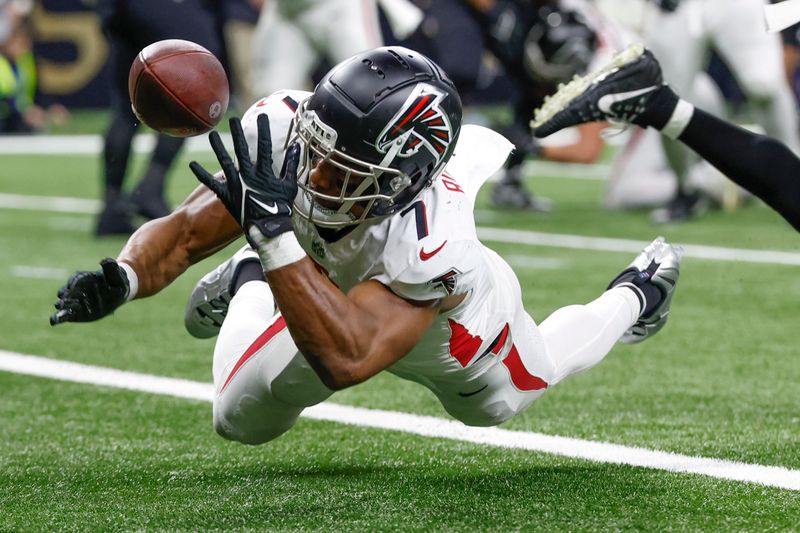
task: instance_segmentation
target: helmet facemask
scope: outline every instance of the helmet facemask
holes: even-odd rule
[[[395,198],[406,190],[413,181],[411,177],[399,170],[389,166],[407,140],[407,136],[397,140],[389,149],[382,161],[376,164],[352,156],[336,148],[338,134],[335,130],[320,120],[315,111],[308,109],[307,100],[299,106],[294,121],[295,134],[293,140],[299,142],[302,148],[297,177],[299,190],[294,205],[300,215],[319,227],[338,228],[359,224],[370,219],[382,218],[393,211],[385,207],[394,204]],[[327,163],[341,172],[338,195],[316,191],[310,177],[312,169],[322,161]]]

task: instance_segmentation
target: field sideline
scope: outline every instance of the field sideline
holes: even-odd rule
[[[99,258],[115,255],[125,239],[91,236],[99,195],[97,139],[28,138],[11,145],[0,138],[0,290],[5,310],[0,335],[0,531],[239,530],[322,531],[796,531],[800,516],[800,356],[797,339],[800,249],[797,233],[770,210],[758,204],[732,212],[715,211],[692,223],[654,227],[645,212],[611,213],[598,206],[608,166],[568,168],[563,175],[550,166],[529,166],[529,186],[557,203],[552,215],[493,210],[482,190],[475,209],[481,238],[507,260],[519,275],[527,310],[539,321],[561,306],[592,300],[647,241],[659,234],[686,248],[681,280],[666,329],[641,345],[616,347],[600,365],[555,387],[524,413],[496,429],[469,428],[450,420],[429,391],[385,373],[340,393],[302,418],[294,429],[268,445],[248,448],[216,437],[210,423],[210,359],[214,341],[191,339],[182,328],[183,305],[196,280],[231,254],[238,243],[195,266],[158,295],[121,307],[114,316],[92,324],[47,325],[57,287],[75,270],[96,268]],[[197,185],[185,165],[191,159],[214,165],[202,137],[183,155],[168,185],[173,205]],[[145,160],[137,155],[132,173],[140,173]]]

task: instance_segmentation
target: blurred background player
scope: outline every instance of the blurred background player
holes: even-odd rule
[[[151,220],[168,214],[171,209],[165,197],[165,179],[170,168],[185,140],[160,134],[145,173],[129,197],[124,193],[123,186],[134,136],[139,124],[131,109],[128,91],[128,73],[133,60],[140,50],[153,42],[165,39],[176,38],[197,42],[221,59],[223,48],[216,5],[210,0],[99,0],[98,9],[109,45],[109,59],[111,76],[111,121],[104,138],[103,160],[104,206],[99,216],[95,230],[96,235],[127,235],[135,230],[132,220],[133,212]]]
[[[778,138],[797,153],[800,148],[797,111],[793,95],[785,79],[780,38],[765,32],[763,9],[766,0],[596,0],[603,12],[639,34],[661,61],[665,79],[687,100],[706,106],[708,101],[697,95],[696,77],[706,68],[712,45],[725,61],[748,100],[753,119],[770,134]],[[682,220],[701,213],[708,204],[708,197],[689,181],[690,156],[688,149],[667,139],[664,144],[669,163],[679,182],[676,195],[665,208],[653,212],[653,222],[666,222]],[[724,187],[725,181],[719,180],[719,186]],[[712,188],[706,184],[707,193]],[[718,199],[723,194],[717,190]]]
[[[222,30],[230,74],[230,83],[232,91],[231,100],[235,108],[243,112],[259,98],[253,86],[252,66],[253,48],[253,41],[259,16],[264,0],[223,0],[220,4],[222,23]]]
[[[312,74],[322,61],[335,64],[358,52],[380,46],[383,42],[375,0],[265,0],[253,39],[252,82],[256,95],[265,96],[283,88],[306,89],[312,87]]]
[[[535,113],[535,134],[540,137],[549,135],[563,128],[594,120],[612,120],[658,130],[665,136],[685,144],[720,170],[738,185],[761,199],[789,222],[796,230],[800,231],[800,158],[781,142],[765,135],[760,135],[720,119],[683,99],[665,82],[659,64],[652,52],[636,43],[618,55],[609,64],[565,86]]]
[[[584,124],[576,128],[577,138],[563,143],[542,145],[531,134],[529,123],[533,110],[541,104],[546,96],[554,92],[558,84],[569,80],[574,76],[607,62],[616,50],[628,44],[629,40],[627,34],[602,16],[591,4],[581,0],[468,0],[483,28],[487,47],[500,61],[516,88],[519,95],[514,104],[512,123],[500,131],[516,145],[500,180],[492,187],[491,200],[495,206],[520,208],[546,212],[551,209],[551,201],[533,195],[523,186],[522,165],[526,158],[533,156],[552,161],[576,163],[594,163],[600,156],[605,144],[600,134],[607,124]]]

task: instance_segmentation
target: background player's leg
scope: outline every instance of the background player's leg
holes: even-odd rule
[[[584,305],[573,305],[558,309],[539,325],[539,330],[546,345],[548,354],[554,364],[555,370],[550,386],[555,384],[570,376],[590,368],[600,362],[622,336],[638,319],[641,305],[634,293],[626,288],[616,287],[607,291],[595,300]]]
[[[603,201],[604,207],[617,210],[647,208],[655,208],[665,204],[674,197],[677,191],[677,184],[674,173],[667,162],[659,134],[655,130],[633,129],[631,136],[623,148],[615,154],[610,176],[607,181]]]
[[[165,183],[168,172],[174,161],[178,156],[186,138],[181,138],[160,134],[157,138],[157,143],[146,171],[139,183],[131,194],[131,199],[135,206],[138,213],[150,219],[165,216],[171,212],[171,208],[166,200],[165,191]]]
[[[281,316],[274,314],[274,301],[266,282],[252,281],[241,286],[232,299],[215,347],[213,373],[216,392],[213,405],[214,428],[222,437],[248,444],[260,444],[276,438],[292,427],[304,408],[319,403],[331,395],[332,391],[325,387],[297,349]]]
[[[135,230],[130,217],[129,207],[123,193],[123,185],[130,155],[132,140],[137,128],[137,120],[132,113],[128,97],[127,80],[130,64],[139,50],[129,43],[126,34],[118,32],[115,26],[109,24],[106,29],[110,50],[109,60],[111,67],[111,121],[104,136],[103,157],[103,174],[104,206],[98,218],[95,230],[96,235],[130,234]]]
[[[691,119],[679,138],[733,181],[760,198],[779,213],[800,232],[800,160],[784,145],[778,141],[766,136],[756,134],[715,117],[699,109],[695,109]]]
[[[800,153],[800,133],[798,129],[798,114],[794,99],[785,77],[781,40],[778,35],[765,32],[763,18],[764,0],[713,0],[708,3],[714,41],[747,96],[757,122],[763,126],[768,134],[780,140],[796,154]],[[703,104],[687,98],[691,102],[697,105]]]
[[[332,63],[337,63],[361,51],[381,46],[383,43],[375,0],[328,0],[324,2],[316,2],[297,17],[297,23],[320,52]],[[333,19],[336,24],[330,24]]]
[[[259,18],[253,38],[252,61],[252,83],[257,98],[267,96],[280,89],[310,89],[310,75],[318,60],[318,54],[311,46],[306,36],[293,22],[283,17],[279,11],[278,1],[266,3]]]

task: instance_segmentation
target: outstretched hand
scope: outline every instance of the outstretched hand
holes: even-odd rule
[[[239,119],[231,118],[230,125],[238,169],[228,153],[218,133],[214,130],[208,137],[227,180],[221,182],[195,161],[190,163],[190,168],[200,182],[212,190],[243,229],[246,237],[251,240],[249,229],[254,226],[267,239],[292,231],[291,207],[298,190],[296,177],[301,147],[295,143],[287,151],[280,176],[276,176],[273,170],[272,147],[268,115],[262,114],[257,117],[257,154],[255,164],[250,159],[248,145]]]
[[[85,322],[94,321],[110,314],[126,300],[130,289],[129,282],[125,273],[114,259],[107,258],[100,261],[101,271],[77,271],[57,293],[59,299],[55,304],[56,312],[50,316],[50,324],[55,325],[65,322]]]

